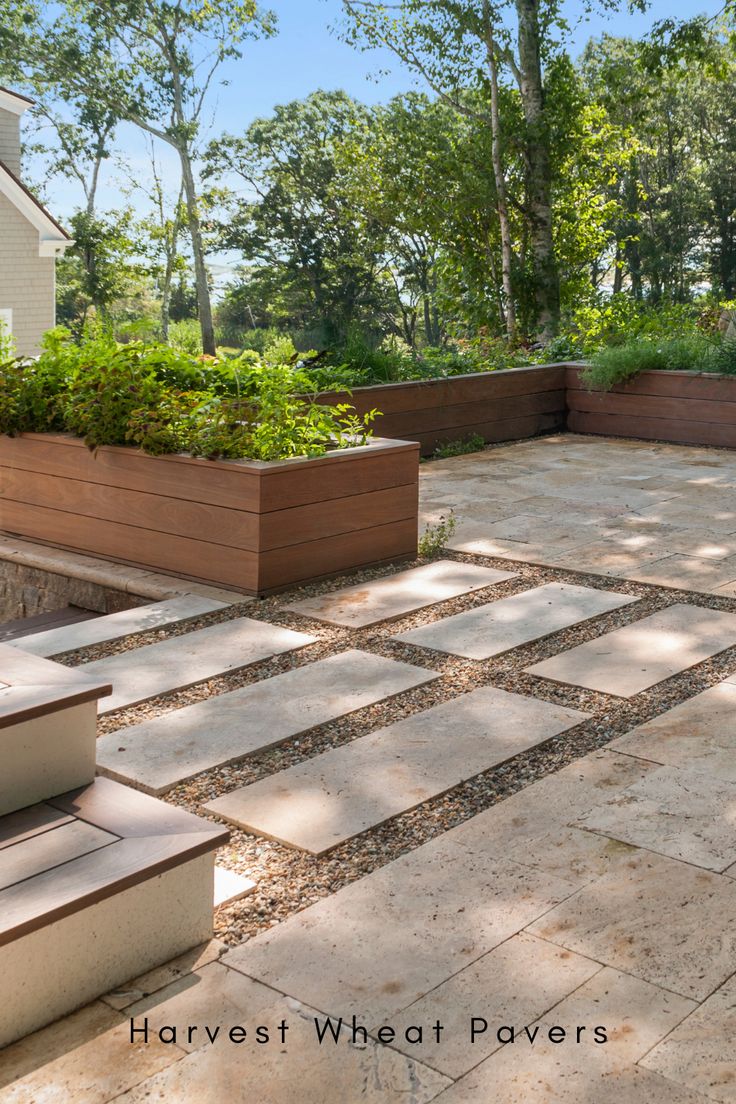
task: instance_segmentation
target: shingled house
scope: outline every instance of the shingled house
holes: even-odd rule
[[[38,353],[42,334],[55,324],[55,260],[72,242],[68,235],[22,183],[20,178],[21,166],[20,118],[33,101],[0,86],[0,319],[12,332],[17,350],[22,356]]]

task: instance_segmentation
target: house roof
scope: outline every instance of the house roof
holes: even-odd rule
[[[0,85],[0,108],[8,111],[14,114],[20,115],[24,113],[29,107],[33,106],[35,101],[25,96],[4,87]]]
[[[4,195],[39,232],[39,255],[54,255],[73,243],[71,237],[29,190],[4,163],[0,160],[0,194]]]

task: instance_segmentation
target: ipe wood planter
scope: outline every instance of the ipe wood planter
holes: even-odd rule
[[[677,443],[736,448],[736,378],[712,374],[678,371],[644,371],[627,383],[616,385],[611,391],[589,390],[581,379],[581,368],[570,366],[567,371],[568,430],[575,432],[648,439]]]
[[[335,392],[322,395],[321,400],[329,403],[350,402],[361,415],[375,408],[381,412],[380,431],[383,436],[419,442],[422,455],[431,455],[439,445],[476,435],[491,443],[527,438],[543,433],[564,429],[566,416],[566,365],[561,363],[525,367],[452,377],[355,388],[351,397]]]
[[[373,564],[415,557],[417,549],[418,444],[376,437],[365,446],[333,451],[322,457],[270,462],[246,461],[210,461],[183,455],[152,457],[136,449],[104,446],[92,454],[79,439],[64,435],[25,434],[15,438],[0,435],[0,531],[132,565],[238,589],[252,595],[263,595],[295,584]]]

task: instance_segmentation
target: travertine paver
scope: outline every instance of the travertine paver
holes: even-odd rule
[[[481,834],[469,845],[455,841],[449,832],[343,889],[229,952],[223,961],[244,973],[327,1012],[356,1017],[375,1027],[523,928],[573,892],[571,883],[498,856],[499,850],[486,848]],[[736,899],[736,883],[724,878],[731,885]]]
[[[382,822],[587,719],[587,714],[486,686],[436,706],[208,803],[204,808],[248,830],[318,854],[359,833]]]
[[[736,981],[733,977],[716,991],[666,1038],[641,1060],[642,1066],[703,1093],[711,1099],[728,1104],[736,1103],[736,1076],[734,1054],[734,1040],[736,1036]]]
[[[118,639],[134,633],[146,632],[174,624],[180,621],[225,608],[226,603],[196,595],[184,595],[171,599],[137,607],[131,609],[15,639],[12,645],[35,655],[47,657],[57,655],[64,652]]]
[[[561,553],[551,549],[546,561],[566,569],[610,577],[629,577],[629,573],[637,570],[651,561],[660,559],[664,553],[659,547],[632,547],[615,539],[595,540],[589,544],[581,544],[575,548]]]
[[[733,451],[644,444],[634,441],[566,436],[511,444],[476,455],[425,466],[420,483],[421,524],[431,523],[452,506],[458,525],[448,546],[459,551],[553,565],[614,577],[637,578],[652,563],[679,554],[684,558],[668,568],[680,568],[681,579],[661,576],[666,585],[684,585],[731,597],[736,593],[736,577],[721,584],[722,575],[688,563],[689,558],[723,560],[735,556],[736,511],[732,505],[736,476]],[[645,532],[651,537],[647,543],[633,544],[625,536],[626,530]],[[539,529],[531,526],[525,531],[518,521],[532,515],[539,519]]]
[[[370,1039],[366,1045],[354,1046],[344,1033],[338,1043],[319,1044],[315,1021],[323,1029],[326,1018],[319,1011],[305,1007],[216,962],[128,1010],[140,1028],[147,1018],[150,1029],[165,1024],[174,1026],[182,1046],[190,1053],[162,1075],[152,1077],[119,1099],[126,1104],[146,1104],[157,1099],[172,1104],[290,1104],[344,1104],[360,1101],[374,1104],[427,1104],[451,1083],[445,1076],[390,1048],[375,1045]],[[226,1036],[210,1043],[202,1026],[187,1041],[187,1029],[191,1025],[208,1025],[210,1032]],[[242,1026],[247,1034],[238,1045],[227,1040],[227,1033],[232,1026]],[[255,1037],[257,1027],[264,1029],[268,1042],[259,1044]],[[283,1039],[278,1028],[285,1023]]]
[[[357,650],[352,650],[162,715],[150,721],[102,736],[98,741],[97,764],[101,772],[157,795],[209,768],[225,764],[278,743],[318,725],[437,678],[435,672]]]
[[[344,1104],[357,1098],[370,1104],[398,1104],[409,1100],[421,1104],[429,1101],[450,1083],[446,1077],[392,1050],[369,1043],[356,1049],[348,1038],[319,1045],[315,1020],[323,1027],[325,1017],[216,962],[127,1009],[139,1028],[148,1020],[150,1029],[167,1023],[174,1027],[183,1049],[191,1055],[173,1067],[166,1078],[153,1078],[121,1099],[131,1103],[154,1100],[199,1102],[217,1104],[228,1101],[250,1104],[286,1104],[292,1102]],[[242,1026],[247,1034],[238,1046],[216,1037],[212,1043],[202,1028],[188,1037],[188,1027],[192,1025],[208,1025],[213,1034],[219,1027],[224,1037],[232,1026]],[[255,1042],[256,1026],[264,1027],[269,1042]],[[278,1030],[281,1021],[287,1025],[283,1041]]]
[[[684,604],[675,604],[635,623],[616,630],[528,668],[529,673],[562,682],[625,697],[629,697],[736,644],[736,615]]]
[[[122,1010],[165,987],[185,976],[189,976],[211,962],[216,961],[227,948],[220,940],[213,938],[206,943],[197,946],[181,955],[142,974],[99,998],[114,1009]]]
[[[241,899],[255,891],[256,883],[251,879],[245,877],[227,868],[216,865],[214,873],[214,907],[217,908]]]
[[[624,854],[603,877],[589,884],[529,926],[531,932],[554,943],[685,996],[702,1000],[733,973],[736,950],[736,883],[730,878],[648,852],[640,851],[635,855]]]
[[[0,1051],[0,1100],[5,1104],[90,1104],[111,1100],[184,1056],[182,1050],[153,1038],[147,1046],[139,1040],[131,1045],[128,1019],[99,1000]]]
[[[558,522],[551,524],[548,520],[537,515],[519,513],[499,521],[490,521],[486,527],[487,537],[519,541],[546,541],[561,549],[570,548],[580,543],[580,534],[575,522],[562,516]]]
[[[593,810],[578,821],[580,827],[714,871],[723,871],[736,861],[736,833],[733,826],[736,813],[736,782],[722,781],[706,774],[679,767],[663,766],[629,788]]]
[[[625,755],[614,753],[604,749],[589,754],[554,773],[546,776],[457,826],[448,835],[459,845],[474,846],[480,838],[490,854],[508,855],[517,861],[544,867],[557,861],[537,842],[556,830],[574,831],[566,828],[570,822],[586,813],[610,796],[626,788],[656,769],[656,765]],[[580,838],[574,850],[581,846],[587,851],[598,850],[599,841],[589,833],[574,829]],[[573,877],[563,876],[580,884],[576,870]]]
[[[532,1052],[528,1048],[508,1047],[491,1057],[452,1086],[440,1097],[441,1104],[520,1104],[712,1104],[712,1099],[682,1087],[663,1077],[639,1066],[622,1066],[612,1072],[597,1053],[570,1054],[572,1043],[565,1052],[559,1045],[548,1042],[536,1043]]]
[[[513,573],[477,565],[441,560],[423,566],[291,604],[287,609],[321,620],[350,627],[365,627],[387,619],[394,619],[413,611],[515,577]]]
[[[599,964],[521,932],[446,981],[390,1021],[397,1030],[396,1048],[457,1079],[502,1045],[497,1037],[498,1026],[505,1024],[525,1025],[533,1021],[602,969]],[[413,1024],[433,1024],[437,1019],[444,1026],[438,1041],[434,1033],[425,1030],[421,1043],[407,1042],[405,1032]],[[486,1020],[486,1031],[479,1022],[475,1037],[471,1038],[470,1024],[471,1016]]]
[[[721,559],[701,558],[675,554],[654,560],[647,564],[634,567],[624,573],[627,578],[657,585],[696,591],[710,591],[736,582],[736,558]]]
[[[580,1044],[600,1051],[605,1061],[614,1067],[638,1061],[698,1006],[695,1001],[606,966],[567,995],[541,1018],[542,1023],[559,1023],[574,1035],[578,1025],[586,1027],[580,1036]],[[595,1042],[594,1029],[596,1025],[604,1026],[607,1039],[606,1044]]]
[[[612,749],[664,765],[686,767],[690,770],[701,771],[724,781],[736,782],[736,684],[725,681],[698,694],[644,723],[608,745]]]
[[[316,637],[249,618],[240,618],[82,665],[79,670],[91,678],[113,683],[113,694],[99,702],[101,714],[138,703],[154,696],[176,689],[182,689],[209,678],[254,663],[267,657],[303,647],[315,641]]]
[[[472,659],[485,659],[598,615],[637,601],[636,597],[567,584],[551,583],[455,615],[397,636],[400,641]]]

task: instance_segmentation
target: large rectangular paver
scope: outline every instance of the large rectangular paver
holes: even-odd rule
[[[80,666],[79,671],[90,677],[113,685],[113,695],[100,701],[100,714],[135,704],[160,694],[188,687],[198,682],[248,665],[274,655],[303,647],[315,641],[316,637],[249,618],[240,618],[115,655]]]
[[[472,659],[485,659],[638,600],[634,597],[607,591],[558,583],[551,583],[455,615],[397,636],[400,641]]]
[[[275,745],[304,731],[437,678],[437,673],[355,649],[162,715],[148,722],[105,735],[98,742],[97,762],[103,773],[157,795],[199,773]]]
[[[603,804],[596,807],[578,821],[579,826],[603,835],[714,871],[724,871],[736,861],[736,833],[733,828],[736,811],[736,782],[722,781],[706,774],[678,767],[663,766]]]
[[[469,845],[458,843],[450,832],[349,885],[229,952],[222,961],[246,974],[328,1013],[356,1017],[362,1022],[375,1027],[432,990],[436,986],[509,938],[574,891],[570,882],[513,862],[485,846],[482,836]],[[736,898],[736,883],[729,882]]]
[[[12,645],[32,654],[45,657],[121,638],[131,634],[147,632],[224,608],[225,603],[197,595],[185,595],[137,607],[112,614],[28,635],[14,640]]]
[[[662,714],[640,725],[607,746],[612,749],[663,765],[682,766],[694,771],[701,771],[724,781],[736,782],[736,685],[727,680],[688,699]]]
[[[387,619],[395,619],[411,612],[514,577],[514,573],[453,561],[441,560],[386,577],[294,603],[285,608],[317,619],[349,627],[366,627]]]
[[[736,644],[736,615],[684,604],[676,604],[639,621],[616,630],[528,668],[529,673],[561,682],[624,697],[630,697]]]
[[[727,877],[645,851],[637,851],[634,856],[627,852],[611,864],[608,873],[584,887],[529,926],[529,931],[554,943],[685,996],[701,1001],[733,973],[736,950],[736,882]]]
[[[208,804],[206,808],[243,828],[319,855],[343,841],[402,813],[503,761],[582,722],[588,714],[486,686],[436,706],[224,796]]]

